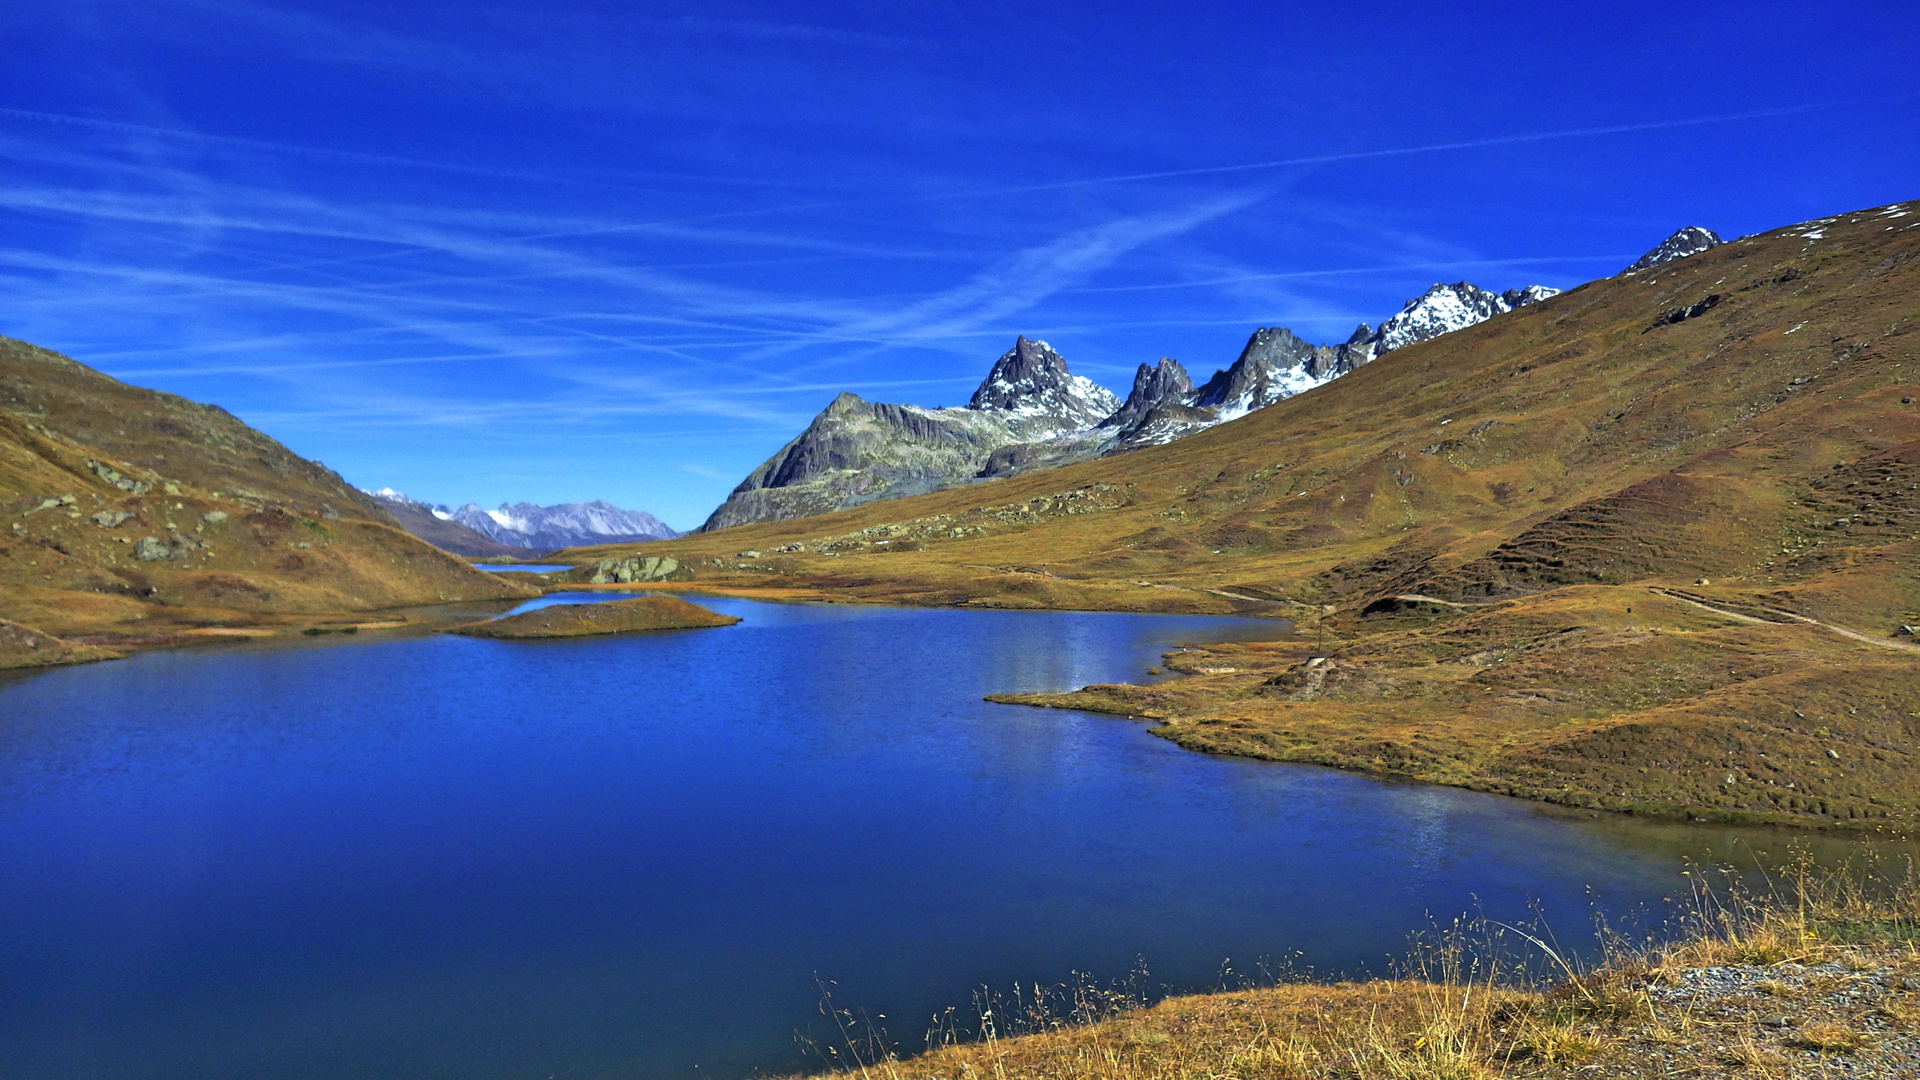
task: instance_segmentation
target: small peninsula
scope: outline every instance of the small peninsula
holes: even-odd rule
[[[543,639],[580,637],[644,631],[705,628],[736,625],[740,618],[722,615],[685,600],[670,596],[652,595],[633,599],[591,604],[559,604],[493,620],[449,628],[446,632],[468,636],[501,639]]]

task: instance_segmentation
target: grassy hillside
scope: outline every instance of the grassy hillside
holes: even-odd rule
[[[240,633],[270,633],[328,623],[351,624],[385,608],[533,595],[538,591],[488,575],[408,535],[331,471],[301,458],[218,408],[120,383],[64,357],[9,339],[0,339],[0,541],[0,668],[98,659],[124,647],[182,642]]]
[[[1920,204],[1899,204],[1772,231],[1630,276],[1610,278],[1385,357],[1327,385],[1173,444],[1058,470],[830,514],[648,544],[573,550],[576,562],[641,554],[673,558],[676,578],[715,589],[909,603],[1265,614],[1298,621],[1296,639],[1191,651],[1173,661],[1190,679],[1017,700],[1163,718],[1162,734],[1197,749],[1388,772],[1567,803],[1659,814],[1871,826],[1908,823],[1920,809],[1920,648],[1900,628],[1920,623]]]

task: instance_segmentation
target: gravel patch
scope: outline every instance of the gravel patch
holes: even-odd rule
[[[1836,962],[1717,966],[1670,971],[1650,977],[1643,987],[1648,1013],[1622,1033],[1622,1042],[1604,1055],[1601,1062],[1570,1070],[1575,1075],[1629,1078],[1664,1077],[1786,1077],[1920,1080],[1920,959],[1903,950],[1882,954],[1860,953]]]

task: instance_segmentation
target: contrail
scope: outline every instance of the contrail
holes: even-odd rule
[[[544,174],[291,144],[57,113],[0,107],[0,116],[62,126],[77,127],[126,134],[168,138],[282,154],[294,157],[442,171],[506,179],[621,188],[632,188],[632,184],[581,177],[561,177]],[[765,187],[778,185],[763,181],[750,181],[668,173],[631,174],[658,180],[675,180]]]
[[[364,164],[380,164],[456,171],[498,176],[524,176],[468,166],[289,144],[70,115],[0,107],[0,115],[56,125],[87,128],[125,134],[172,138],[321,159],[331,159]]]
[[[508,238],[507,242],[531,242],[577,238],[775,214],[837,209],[845,206],[914,205],[1176,178],[1220,175],[1608,135],[1702,126],[1806,113],[1834,107],[1839,102],[1825,102],[1710,116],[1518,134],[1413,146],[1312,155],[1266,161],[1080,178],[1046,183],[915,196],[854,200],[825,200],[720,212],[648,222],[529,234]],[[448,170],[482,175],[548,181],[555,178],[413,159],[323,149],[66,115],[0,107],[0,115],[56,124],[67,124],[117,132],[194,139],[225,145],[343,161]],[[288,264],[289,268],[363,263],[398,258],[429,245],[403,244],[398,251]]]
[[[1073,294],[1155,291],[1261,281],[1294,280],[1400,272],[1410,270],[1451,270],[1546,264],[1557,265],[1580,262],[1612,262],[1635,257],[1630,254],[1531,257],[1489,260],[1445,260],[1335,269],[1250,274],[1152,284],[1095,287],[1061,290]]]
[[[911,205],[1174,178],[1225,174],[1567,139],[1708,125],[1799,114],[1832,107],[1836,103],[1819,103],[1713,116],[1499,136],[1464,141],[1395,148],[1326,154],[1267,161],[1085,178],[1020,186],[890,198],[790,204],[776,207],[731,211],[641,224],[606,226],[588,230],[546,233],[515,238],[525,241],[571,238],[776,213],[832,209],[844,206]]]
[[[1628,133],[1706,125],[1799,114],[1831,107],[1831,103],[1794,106],[1714,116],[1530,133],[1406,147],[1315,155],[1260,162],[1188,168],[1087,178],[930,198],[961,198],[1194,176],[1214,175],[1508,145],[1603,135]]]

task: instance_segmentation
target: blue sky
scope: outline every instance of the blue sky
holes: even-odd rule
[[[0,8],[0,333],[56,349],[120,378],[216,403],[356,482],[447,502],[612,500],[688,529],[842,388],[879,400],[958,405],[1018,332],[1047,339],[1081,372],[1123,392],[1135,364],[1169,354],[1201,376],[1231,361],[1254,327],[1283,324],[1314,340],[1338,340],[1437,281],[1568,286],[1613,272],[1678,226],[1697,223],[1730,235],[1920,195],[1920,32],[1905,5],[1464,5],[760,4],[91,2]]]

